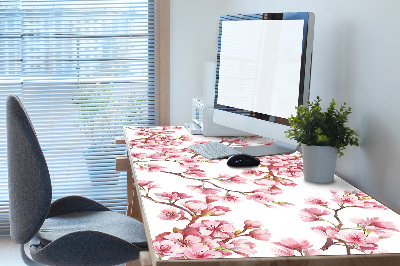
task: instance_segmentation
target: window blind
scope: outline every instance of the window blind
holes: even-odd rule
[[[111,0],[84,1],[78,0],[9,0],[0,2],[0,137],[0,235],[9,234],[5,118],[5,101],[8,93],[15,93],[21,98],[32,120],[49,167],[53,189],[53,199],[74,194],[88,197],[98,201],[116,211],[126,211],[126,173],[115,171],[114,159],[116,155],[125,155],[125,145],[115,145],[115,136],[122,136],[122,125],[158,125],[157,94],[157,21],[155,1]]]

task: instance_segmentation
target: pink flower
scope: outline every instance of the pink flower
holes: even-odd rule
[[[269,178],[261,178],[263,179],[258,179],[254,181],[255,184],[263,186],[272,186],[276,184],[276,181],[273,180]]]
[[[399,232],[399,231],[393,223],[389,221],[384,221],[382,220],[378,217],[375,217],[371,218],[366,218],[365,220],[360,218],[356,218],[350,219],[351,221],[355,223],[360,227],[372,232],[376,233],[381,238],[388,238],[393,235],[392,233],[387,231],[388,230]]]
[[[161,211],[161,213],[156,217],[158,217],[163,220],[179,220],[185,216],[183,215],[185,215],[183,211],[178,211],[177,209],[173,208],[168,208],[170,209],[165,209]]]
[[[155,188],[160,188],[160,186],[159,185],[154,183],[154,181],[140,180],[138,180],[138,184],[139,186],[144,188],[147,187],[148,189]]]
[[[351,245],[356,245],[364,247],[376,247],[375,243],[379,241],[379,237],[367,236],[363,233],[365,232],[360,231],[346,230],[341,230],[335,235],[338,239],[343,241]]]
[[[245,175],[249,176],[253,175],[260,176],[265,172],[255,170],[253,169],[246,169],[242,171],[242,174]]]
[[[213,195],[217,194],[221,191],[220,189],[208,188],[204,188],[204,187],[200,185],[200,186],[187,185],[187,187],[191,189],[196,192],[203,194],[209,195]]]
[[[182,135],[179,139],[183,141],[190,141],[193,139],[188,135]]]
[[[304,249],[308,249],[312,247],[307,240],[303,240],[297,241],[292,238],[284,238],[286,239],[281,239],[280,242],[273,242],[273,244],[275,244],[284,248],[289,249],[300,251]]]
[[[220,196],[214,195],[207,195],[206,198],[206,203],[211,203],[219,200],[220,198]]]
[[[201,238],[197,236],[191,235],[187,235],[185,236],[180,233],[172,233],[166,236],[165,235],[165,239],[173,241],[173,242],[181,247],[181,249],[188,248],[190,248],[198,244],[201,244]]]
[[[190,249],[186,249],[184,252],[184,254],[187,258],[192,259],[207,259],[218,258],[222,257],[222,254],[220,252],[212,250],[209,250],[208,246],[200,244],[197,245]]]
[[[228,207],[220,206],[213,206],[209,204],[206,210],[201,211],[201,215],[204,216],[218,216],[223,215],[227,212],[231,211],[232,210]]]
[[[328,201],[324,200],[320,198],[314,198],[310,197],[305,200],[306,203],[315,205],[326,206],[329,204]]]
[[[226,195],[221,197],[221,200],[225,202],[235,203],[240,202],[243,200],[240,197],[229,194]]]
[[[190,198],[193,196],[190,196],[184,193],[174,192],[164,192],[162,193],[155,193],[155,195],[162,199],[167,200],[170,202],[175,201],[182,199]]]
[[[190,175],[191,176],[201,177],[205,177],[206,175],[205,171],[200,169],[198,165],[192,166],[188,165],[190,166],[186,167],[187,171],[186,169],[186,174]]]
[[[146,153],[137,153],[133,151],[131,151],[131,153],[132,157],[137,158],[139,159],[144,158],[148,156]]]
[[[183,163],[187,164],[185,165],[191,164],[195,164],[200,162],[196,159],[192,158],[184,158],[183,161]]]
[[[222,175],[220,174],[218,178],[222,183],[232,183],[243,184],[247,184],[247,179],[244,178],[238,175],[233,176],[227,175],[226,174]]]
[[[244,228],[247,229],[260,228],[262,225],[262,223],[258,221],[246,220],[244,222],[244,225],[245,223]]]
[[[231,250],[236,253],[245,257],[249,257],[249,255],[253,255],[257,252],[255,248],[256,248],[256,245],[253,243],[245,239],[237,239],[230,242],[229,243],[229,248],[227,249]],[[223,245],[220,246],[224,247]]]
[[[204,220],[201,222],[202,226],[203,227],[199,227],[199,232],[204,235],[207,235],[215,239],[216,238],[221,238],[223,239],[228,238],[232,238],[234,235],[235,229],[232,224],[226,221],[220,220],[211,221],[209,220]]]
[[[356,196],[352,195],[345,195],[341,196],[337,194],[333,194],[333,200],[331,200],[340,204],[346,204],[355,205],[359,205],[361,203]]]
[[[328,238],[335,239],[337,239],[335,235],[341,230],[334,228],[336,227],[328,226],[318,226],[316,227],[312,227],[311,229],[316,231],[323,235],[324,236]]]
[[[304,208],[306,209],[302,209],[300,213],[301,219],[306,222],[311,222],[320,220],[320,216],[326,215],[330,214],[330,212],[326,210],[322,211],[316,208]]]
[[[271,201],[275,200],[268,195],[263,193],[254,193],[245,197],[247,198],[245,199],[252,200],[253,200],[259,203],[265,204],[270,201]]]
[[[323,253],[323,251],[322,250],[310,249],[305,249],[302,251],[305,256],[309,256],[322,255]]]
[[[166,168],[157,164],[150,164],[152,163],[145,165],[141,165],[138,167],[140,171],[141,170],[147,170],[149,172],[159,172]]]
[[[183,206],[189,209],[193,212],[195,213],[199,213],[203,210],[207,209],[208,205],[208,204],[202,201],[196,200],[189,200],[184,203]]]
[[[251,231],[250,230],[249,234],[251,237],[258,240],[267,241],[271,238],[271,235],[267,229],[256,229]]]
[[[156,254],[163,256],[171,256],[175,254],[175,253],[179,251],[179,245],[178,245],[172,241],[168,240],[164,240],[162,241],[153,241],[153,247]]]
[[[366,209],[371,209],[376,208],[385,210],[388,208],[383,205],[379,204],[375,202],[369,201],[360,201],[360,203],[358,207]]]
[[[274,251],[276,256],[295,256],[294,251],[295,250],[284,248],[279,248],[273,247],[272,250]]]

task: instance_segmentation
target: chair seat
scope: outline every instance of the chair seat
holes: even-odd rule
[[[142,223],[134,219],[122,214],[110,211],[85,211],[81,212],[76,212],[52,217],[45,220],[43,225],[37,234],[42,246],[44,246],[68,234],[81,231],[96,231],[117,237],[142,248],[147,248],[147,242],[144,227]]]

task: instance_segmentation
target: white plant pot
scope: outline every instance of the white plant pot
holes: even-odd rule
[[[310,146],[302,144],[303,170],[305,180],[309,182],[320,183],[328,183],[333,182],[334,178],[334,173],[338,156],[336,148],[329,146]]]

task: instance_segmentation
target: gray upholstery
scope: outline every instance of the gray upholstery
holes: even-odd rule
[[[73,232],[91,230],[100,232],[120,238],[139,247],[146,247],[146,236],[145,236],[143,224],[136,220],[130,218],[125,215],[109,211],[88,211],[84,212],[76,212],[57,216],[46,219],[38,233],[38,237],[41,243],[45,245],[57,239]]]
[[[7,146],[8,154],[10,214],[11,236],[14,242],[20,244],[30,242],[30,249],[32,257],[35,261],[51,265],[107,265],[118,264],[137,259],[140,251],[147,250],[146,238],[143,224],[132,218],[111,211],[106,207],[92,200],[79,196],[70,196],[59,199],[51,203],[52,193],[50,176],[47,165],[29,117],[18,97],[14,95],[10,95],[7,100]]]
[[[88,211],[111,211],[107,207],[97,202],[84,197],[78,196],[68,196],[55,200],[51,205],[50,210],[47,217],[51,217],[75,212]]]
[[[31,255],[34,260],[44,264],[61,266],[62,265],[74,266],[81,265],[110,265],[121,264],[125,262],[137,259],[140,251],[144,250],[130,244],[119,238],[98,232],[94,231],[83,231],[69,234],[59,239],[44,247],[31,245],[30,247]]]
[[[26,243],[34,236],[41,226],[48,213],[52,196],[51,183],[47,165],[35,133],[29,118],[17,96],[10,95],[7,100],[6,108],[7,130],[7,145],[8,167],[9,193],[10,233],[14,242],[19,244]]]

